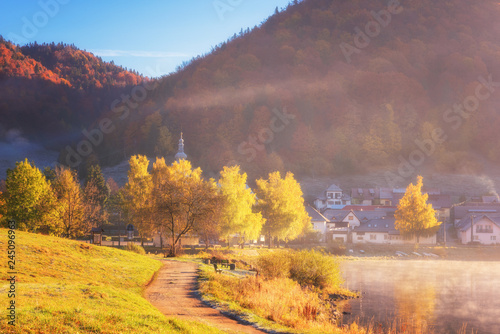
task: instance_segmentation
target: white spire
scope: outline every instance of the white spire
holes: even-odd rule
[[[178,149],[178,151],[176,155],[175,156],[176,161],[178,161],[182,159],[187,159],[187,155],[184,152],[184,144],[183,135],[181,131],[181,136],[179,140]]]

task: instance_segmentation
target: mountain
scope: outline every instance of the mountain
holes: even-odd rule
[[[187,156],[205,171],[216,173],[226,164],[239,163],[253,178],[274,170],[291,170],[300,176],[339,175],[347,173],[394,169],[404,165],[416,169],[425,168],[441,172],[478,173],[482,171],[482,158],[497,166],[500,161],[500,148],[495,143],[500,140],[500,56],[500,6],[496,1],[445,0],[437,2],[429,0],[400,1],[392,0],[305,0],[292,2],[285,10],[276,12],[258,27],[245,31],[213,48],[212,52],[194,59],[176,73],[153,82],[147,89],[142,85],[125,89],[130,97],[134,91],[143,93],[132,100],[122,100],[119,94],[99,95],[114,103],[107,113],[94,112],[94,121],[88,130],[97,129],[102,120],[111,122],[114,131],[92,147],[92,158],[104,164],[116,164],[133,154],[164,155],[172,157],[179,134],[183,130]],[[54,56],[30,56],[62,79],[67,79],[73,88],[59,83],[58,88],[68,90],[89,86],[67,78],[67,71],[47,60]],[[73,144],[73,152],[77,152],[86,136]],[[63,149],[59,160],[68,162],[69,153]],[[72,67],[81,68],[76,61]]]
[[[13,132],[18,139],[20,133],[25,140],[38,142],[55,149],[60,149],[80,136],[82,130],[89,125],[109,108],[114,97],[145,80],[142,76],[101,60],[90,53],[65,44],[32,44],[20,47],[5,40],[0,36],[0,114],[2,118],[0,125],[0,140],[8,141]]]

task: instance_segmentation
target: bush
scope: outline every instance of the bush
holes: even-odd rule
[[[346,251],[346,245],[342,242],[335,242],[328,248],[328,252],[331,254],[336,255],[345,255]]]
[[[260,274],[267,278],[286,278],[290,276],[290,270],[291,260],[290,251],[273,251],[259,256],[257,260],[257,267]]]
[[[130,251],[143,255],[147,254],[142,246],[131,243],[130,243],[124,248],[129,251]]]
[[[334,258],[317,251],[312,250],[310,251],[305,250],[301,251],[278,251],[259,256],[257,263],[258,270],[264,277],[272,279],[277,278],[289,278],[297,282],[303,286],[310,286],[323,289],[330,287],[336,287],[340,285],[342,281],[337,262]]]
[[[337,261],[332,257],[313,250],[310,251],[304,250],[292,253],[292,259],[289,273],[289,277],[303,286],[312,286],[323,289],[340,285],[342,283],[342,279],[339,270]]]

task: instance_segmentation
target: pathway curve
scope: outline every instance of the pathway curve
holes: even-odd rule
[[[193,320],[207,323],[220,329],[226,331],[233,333],[266,333],[251,326],[243,324],[224,315],[217,310],[208,306],[201,301],[198,296],[196,286],[198,265],[194,263],[184,262],[169,260],[161,260],[164,264],[153,281],[146,289],[144,294],[145,298],[149,301],[165,315],[174,317],[185,320]]]

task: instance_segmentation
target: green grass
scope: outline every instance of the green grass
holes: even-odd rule
[[[0,333],[166,333],[223,333],[216,329],[200,323],[179,320],[166,317],[142,297],[143,289],[161,265],[158,260],[132,252],[106,247],[94,246],[64,239],[16,231],[16,328],[11,327],[3,315],[0,325]],[[7,272],[7,229],[0,229],[0,250],[5,262],[0,268],[0,276],[2,280],[0,287],[0,307],[5,310],[10,300],[8,296],[9,285],[7,281],[10,276]]]

